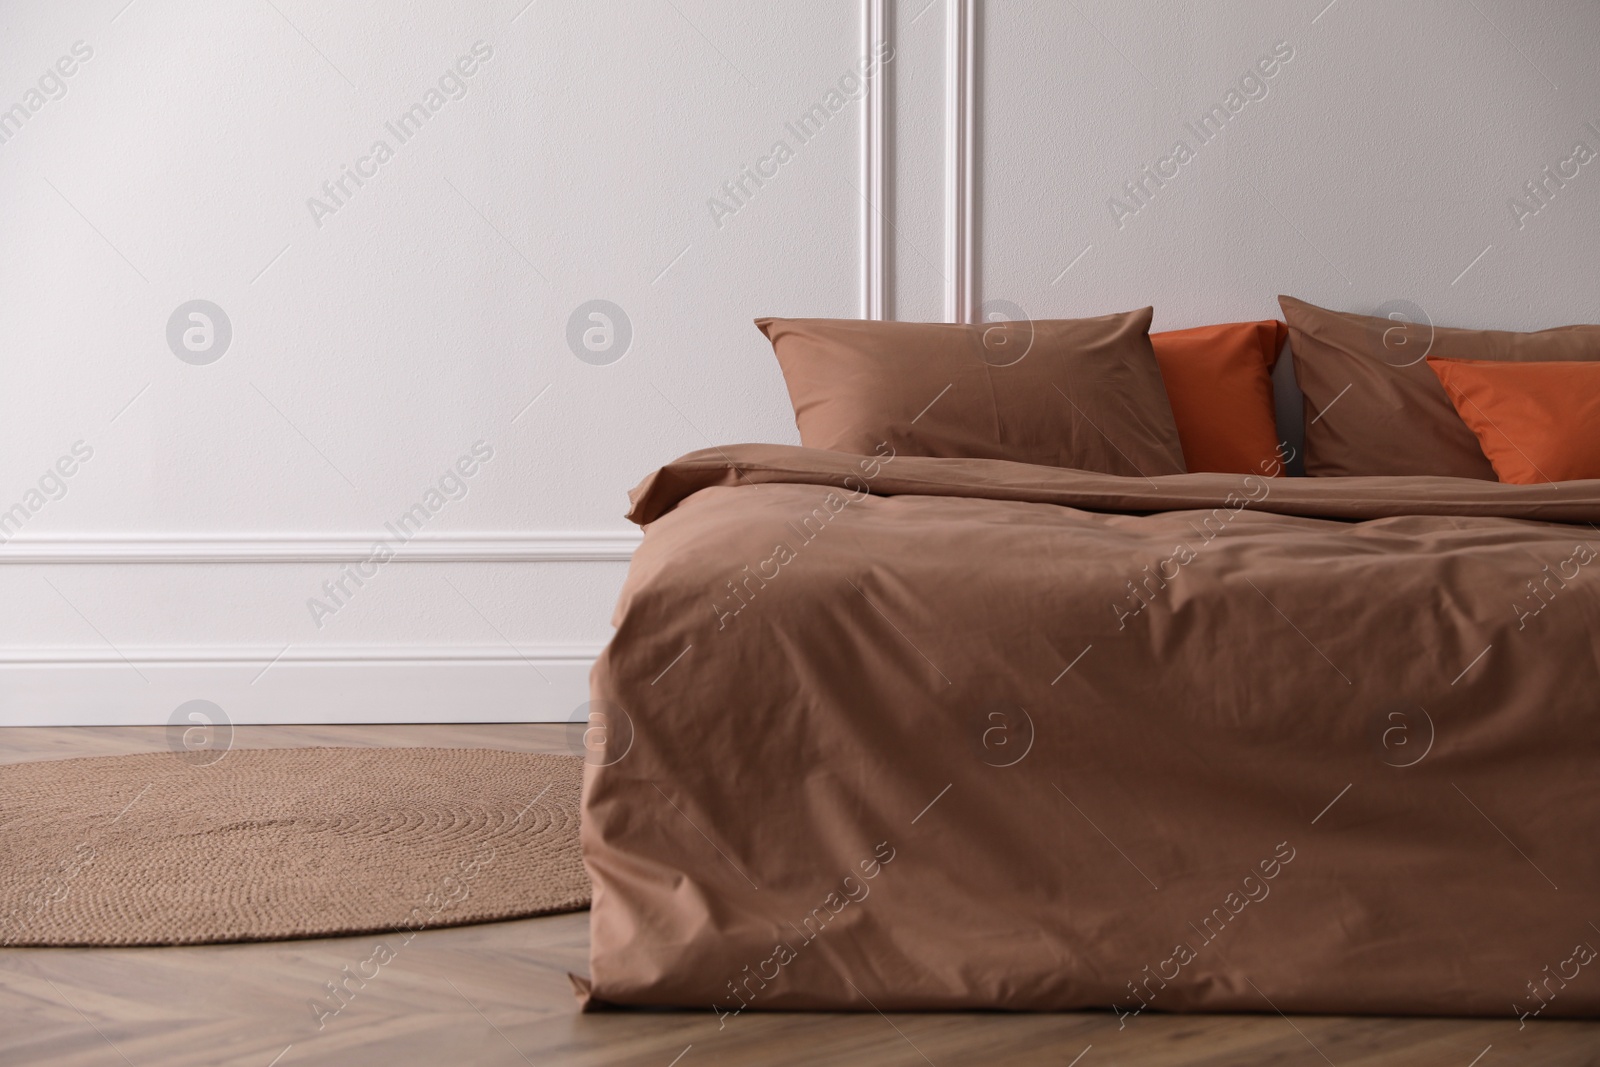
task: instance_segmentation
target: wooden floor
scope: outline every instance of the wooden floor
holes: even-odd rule
[[[12,949],[0,951],[0,1064],[297,1067],[304,1065],[636,1065],[691,1067],[731,1064],[994,1065],[1170,1065],[1354,1067],[1483,1067],[1600,1064],[1600,1023],[1532,1022],[1522,1031],[1510,1016],[1493,1020],[1251,1016],[1141,1016],[1120,1029],[1113,1014],[743,1015],[720,1026],[709,1012],[578,1014],[565,973],[586,971],[586,913],[422,932],[320,1028],[309,1003],[345,968],[369,959],[378,937],[223,946],[123,949]],[[323,745],[490,747],[527,751],[565,751],[561,726],[239,727],[235,748]],[[0,728],[0,763],[157,750],[166,745],[163,728]]]

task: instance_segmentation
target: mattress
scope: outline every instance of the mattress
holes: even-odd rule
[[[1449,477],[1293,479],[1207,474],[1128,478],[996,461],[846,454],[747,444],[695,452],[657,471],[635,491],[630,516],[646,528],[615,613],[616,634],[592,672],[592,704],[610,724],[586,768],[581,842],[595,889],[587,1005],[679,1006],[730,1014],[763,1009],[958,1009],[1289,1012],[1590,1016],[1600,1007],[1600,851],[1600,674],[1599,481],[1516,487]]]

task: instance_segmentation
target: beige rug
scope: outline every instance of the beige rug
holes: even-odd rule
[[[206,765],[172,752],[0,765],[0,946],[159,945],[300,938],[431,928],[587,908],[591,892],[578,845],[581,758],[477,749],[395,748],[304,748],[233,751]]]

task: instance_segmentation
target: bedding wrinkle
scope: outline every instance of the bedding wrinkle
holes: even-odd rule
[[[595,1003],[715,1010],[728,1030],[755,1010],[1110,1010],[1126,1029],[1161,1011],[1463,1014],[1510,1020],[1535,1007],[1527,990],[1600,913],[1600,805],[1592,770],[1600,760],[1599,565],[1580,564],[1575,545],[1600,541],[1600,481],[1528,486],[1425,476],[1295,479],[1229,474],[1122,476],[1016,462],[895,455],[860,489],[861,456],[773,445],[732,445],[688,455],[648,477],[632,496],[632,518],[648,526],[620,596],[616,633],[592,672],[592,696],[626,708],[635,736],[624,758],[587,770],[582,838],[595,893],[590,964]],[[1600,969],[1583,970],[1537,1018],[1600,1016]],[[850,500],[803,538],[793,525],[832,493]],[[790,541],[794,559],[761,571],[778,539]]]

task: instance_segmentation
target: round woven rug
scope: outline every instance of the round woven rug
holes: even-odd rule
[[[202,763],[171,752],[0,765],[0,945],[55,946],[163,945],[284,939],[423,929],[584,909],[591,893],[578,845],[581,758],[480,749],[386,748],[290,748],[230,751],[218,761]]]

